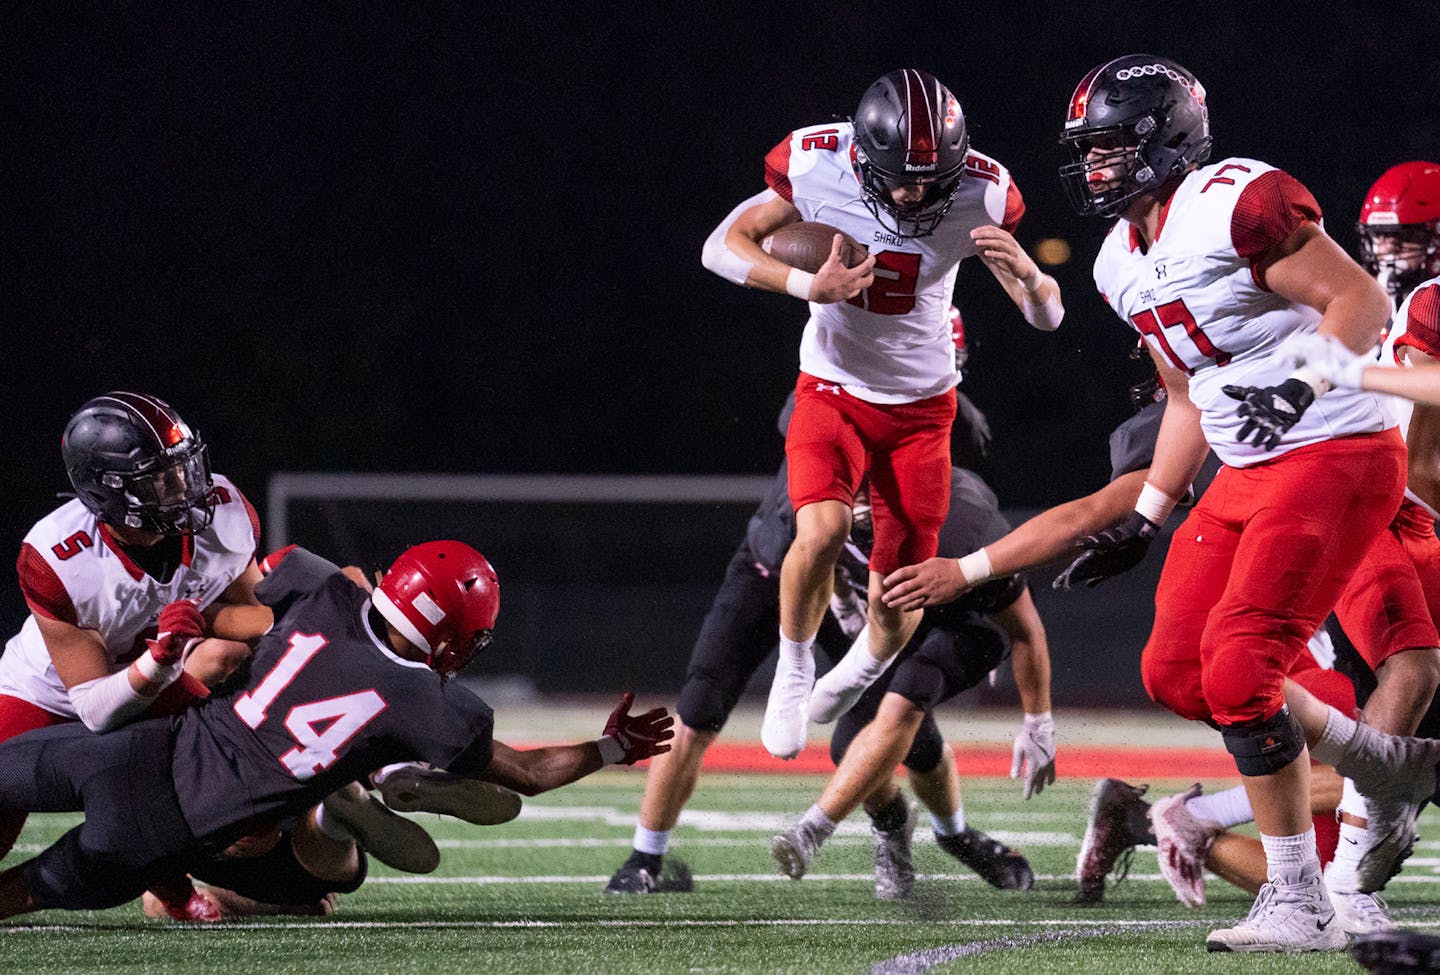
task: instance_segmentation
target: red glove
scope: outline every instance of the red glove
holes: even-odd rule
[[[157,664],[165,667],[178,662],[187,643],[191,640],[204,636],[208,624],[194,600],[179,600],[166,605],[159,614],[157,638],[148,642],[148,649]]]
[[[622,697],[621,702],[608,718],[603,737],[613,740],[620,750],[621,756],[613,761],[619,764],[632,765],[638,761],[670,751],[671,746],[663,743],[674,737],[673,727],[674,719],[664,707],[657,707],[641,715],[630,715],[629,710],[634,700],[634,693],[626,691]],[[607,751],[602,745],[602,756]]]

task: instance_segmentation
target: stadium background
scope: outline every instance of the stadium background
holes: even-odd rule
[[[6,79],[0,86],[0,223],[5,379],[0,385],[1,552],[10,552],[66,485],[56,446],[65,418],[84,398],[112,387],[143,388],[168,398],[207,438],[217,463],[260,504],[270,475],[287,470],[639,475],[772,473],[782,453],[773,418],[792,381],[803,307],[782,297],[739,290],[700,268],[700,241],[733,204],[761,187],[761,157],[793,127],[849,114],[864,87],[882,72],[908,63],[935,71],[961,98],[976,146],[1010,166],[1030,206],[1020,240],[1065,239],[1075,256],[1056,268],[1069,316],[1055,337],[1028,330],[978,263],[963,268],[957,290],[973,345],[967,392],[989,415],[997,440],[983,471],[1008,507],[1031,510],[1095,488],[1107,474],[1105,435],[1128,414],[1131,338],[1092,292],[1088,266],[1104,225],[1073,216],[1056,181],[1058,127],[1073,84],[1093,63],[1138,49],[1167,54],[1195,70],[1208,89],[1218,156],[1248,154],[1287,168],[1316,192],[1333,236],[1351,252],[1362,191],[1393,161],[1440,156],[1440,14],[1433,3],[1120,5],[926,3],[730,5],[724,9],[555,4],[83,5],[7,5],[0,20]],[[297,511],[295,535],[336,556],[380,563],[405,543],[454,530],[494,558],[507,591],[494,669],[521,671],[546,688],[677,687],[694,630],[744,523],[744,504],[683,511],[435,506]],[[1143,573],[1091,596],[1043,597],[1055,644],[1057,703],[1121,703],[1142,698],[1133,665],[1149,612]],[[9,634],[24,617],[8,555],[0,572],[0,620]]]

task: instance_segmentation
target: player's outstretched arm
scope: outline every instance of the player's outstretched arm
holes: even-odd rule
[[[674,719],[663,706],[638,715],[629,714],[635,695],[627,691],[606,722],[604,733],[598,740],[570,745],[518,750],[496,741],[490,763],[479,777],[527,796],[532,796],[564,786],[611,764],[632,764],[670,750]]]
[[[1075,554],[1077,539],[1100,531],[1120,521],[1134,506],[1144,482],[1146,470],[1125,474],[1093,494],[1051,508],[1029,519],[1007,535],[962,559],[936,557],[920,564],[904,567],[886,577],[884,601],[897,609],[908,610],[951,601],[987,579],[1019,573]]]
[[[978,254],[1031,325],[1041,331],[1052,331],[1059,327],[1064,314],[1058,283],[1050,275],[1045,275],[1009,232],[997,226],[982,226],[971,231],[971,237],[978,248]]]
[[[1027,588],[1013,604],[990,616],[1011,638],[1011,663],[1024,714],[1022,725],[1015,737],[1010,778],[1022,780],[1022,795],[1027,800],[1055,782],[1055,731],[1051,708],[1051,665],[1046,634],[1030,593]]]

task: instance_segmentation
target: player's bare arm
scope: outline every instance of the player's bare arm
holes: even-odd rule
[[[60,680],[68,688],[108,676],[110,672],[107,650],[98,632],[54,619],[36,613],[34,616]],[[153,692],[148,685],[132,676],[132,686],[139,693]]]
[[[1059,326],[1064,314],[1058,283],[1042,271],[1009,232],[1000,227],[987,225],[976,228],[969,234],[977,246],[979,256],[1029,322],[1041,330],[1050,331]]]
[[[1339,340],[1356,353],[1366,352],[1374,347],[1390,315],[1390,300],[1376,281],[1313,223],[1305,223],[1258,262],[1257,269],[1272,292],[1291,301],[1314,308],[1323,314],[1317,330]]]
[[[1431,508],[1440,507],[1440,362],[1417,348],[1406,346],[1401,350],[1410,368],[1392,368],[1370,367],[1365,370],[1363,386],[1389,392],[1382,384],[1394,376],[1410,380],[1419,377],[1432,392],[1433,398],[1427,401],[1419,398],[1412,414],[1406,438],[1408,454],[1408,488]]]
[[[1016,601],[1001,611],[991,614],[990,619],[1001,627],[1012,641],[1011,661],[1018,693],[1024,711],[1030,715],[1051,711],[1051,668],[1047,637],[1028,587]]]
[[[254,594],[255,586],[264,578],[256,562],[252,559],[242,574],[233,581],[205,611],[213,635],[222,639],[253,643],[273,625],[273,614],[270,608],[259,603]]]
[[[885,578],[885,603],[904,610],[947,602],[957,598],[987,578],[1009,575],[1073,556],[1078,539],[1120,522],[1134,506],[1149,471],[1143,469],[1121,476],[1090,495],[1053,507],[1031,518],[1000,539],[983,548],[990,571],[972,580],[966,578],[961,559],[936,557],[919,564],[903,567]]]
[[[782,197],[775,195],[741,211],[734,219],[724,237],[725,246],[737,257],[751,265],[744,282],[748,286],[783,294],[792,293],[794,268],[766,253],[759,242],[781,227],[802,219],[799,210]],[[823,304],[847,300],[873,284],[874,257],[868,257],[854,268],[846,268],[841,258],[843,237],[838,234],[832,245],[830,256],[816,273],[808,288],[808,300]]]
[[[1167,392],[1166,404],[1156,445],[1154,459],[1145,479],[1146,483],[1170,498],[1178,500],[1187,494],[1210,449],[1200,425],[1200,412],[1190,398],[1188,376],[1150,348],[1151,355]]]
[[[534,796],[578,780],[602,768],[604,764],[599,751],[594,743],[544,747],[535,749],[518,750],[495,740],[492,761],[479,778],[505,787],[526,796]]]

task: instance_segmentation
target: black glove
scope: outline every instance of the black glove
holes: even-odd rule
[[[1092,587],[1105,580],[1129,570],[1142,561],[1151,543],[1159,531],[1160,527],[1136,511],[1132,511],[1121,524],[1094,535],[1082,538],[1080,544],[1084,550],[1052,583],[1054,589],[1070,590],[1078,585]]]
[[[1304,412],[1315,399],[1315,391],[1302,379],[1291,377],[1278,385],[1267,387],[1245,387],[1229,385],[1222,387],[1224,393],[1240,402],[1236,413],[1246,421],[1236,436],[1237,442],[1250,441],[1256,446],[1272,451],[1278,444],[1283,434],[1296,424]]]

